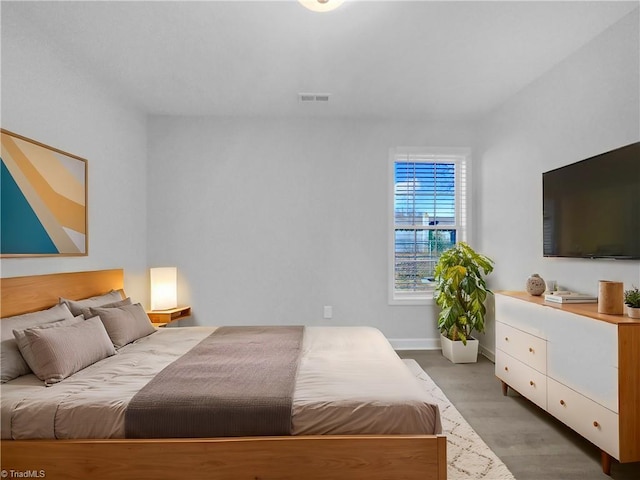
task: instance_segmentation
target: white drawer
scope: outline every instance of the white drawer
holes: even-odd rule
[[[515,298],[499,294],[495,294],[495,320],[504,323],[541,338],[546,338],[546,308],[542,308],[538,305],[534,304]]]
[[[585,397],[564,385],[548,378],[548,411],[553,415],[578,433],[615,458],[619,460],[619,418],[617,414]]]
[[[542,373],[546,373],[546,366],[547,344],[545,340],[500,322],[496,322],[496,347],[537,370]]]
[[[530,400],[545,410],[547,406],[547,379],[545,375],[530,367],[497,348],[496,353],[495,373],[497,377],[503,381],[519,393]]]
[[[548,334],[547,375],[552,378],[613,411],[618,412],[618,342],[617,325],[596,321],[567,312],[554,309],[551,311]]]

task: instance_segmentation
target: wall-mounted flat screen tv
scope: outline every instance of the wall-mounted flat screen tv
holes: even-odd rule
[[[557,169],[543,173],[543,244],[544,256],[555,257],[640,259],[640,141]]]

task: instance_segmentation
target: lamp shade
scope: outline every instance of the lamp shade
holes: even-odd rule
[[[159,268],[150,268],[151,290],[151,310],[165,310],[177,307],[177,267],[163,267]]]

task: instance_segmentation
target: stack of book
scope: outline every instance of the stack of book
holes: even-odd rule
[[[546,293],[544,297],[546,302],[561,303],[598,303],[598,298],[594,296],[579,293],[575,292],[561,291],[551,293],[547,294]]]

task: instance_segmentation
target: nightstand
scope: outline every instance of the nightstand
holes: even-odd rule
[[[165,327],[169,323],[187,318],[191,316],[191,306],[184,306],[171,309],[163,310],[147,311],[148,316],[155,327]]]

